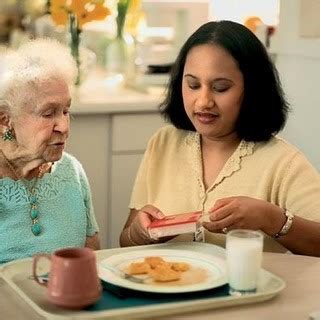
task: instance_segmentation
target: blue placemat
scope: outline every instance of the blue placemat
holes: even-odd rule
[[[187,293],[171,294],[156,293],[142,292],[119,287],[106,282],[102,281],[103,290],[102,295],[99,301],[85,310],[90,311],[95,311],[110,310],[120,308],[125,308],[148,305],[175,302],[198,299],[204,299],[216,297],[224,297],[229,296],[228,290],[230,288],[227,284],[218,288],[203,291]]]

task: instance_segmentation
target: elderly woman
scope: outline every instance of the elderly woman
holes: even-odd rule
[[[169,84],[167,97],[162,105],[162,112],[172,125],[162,128],[151,138],[135,182],[130,205],[131,212],[120,239],[123,246],[153,243],[147,229],[151,220],[176,213],[199,211],[206,213],[203,224],[206,242],[224,245],[226,231],[233,229],[250,229],[263,231],[266,235],[265,250],[320,256],[320,176],[298,149],[276,136],[285,124],[288,108],[276,71],[264,47],[252,32],[242,25],[230,21],[208,22],[199,28],[184,44],[175,63]]]
[[[73,82],[76,72],[74,61],[66,48],[56,42],[47,40],[34,40],[21,47],[15,52],[8,52],[3,59],[3,64],[0,74],[0,263],[29,256],[38,252],[51,252],[57,248],[69,246],[99,248],[98,227],[94,216],[89,185],[86,175],[80,163],[72,156],[64,152],[64,150],[69,133],[71,97],[69,87]]]

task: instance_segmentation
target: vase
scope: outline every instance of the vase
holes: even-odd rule
[[[125,85],[133,81],[135,73],[135,47],[134,40],[132,36],[128,34],[118,34],[109,44],[106,49],[105,59],[105,63],[107,76],[110,79]]]

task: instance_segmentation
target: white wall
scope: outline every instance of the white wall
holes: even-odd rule
[[[235,21],[240,23],[244,23],[248,17],[254,16],[258,16],[262,20],[264,24],[270,25],[274,25],[278,24],[279,2],[280,0],[219,0],[211,0],[211,14],[212,19],[217,20],[230,20]]]
[[[300,0],[281,0],[280,9],[280,24],[275,38],[272,44],[271,50],[277,54],[276,59],[276,65],[280,74],[284,89],[292,108],[287,124],[281,135],[286,139],[300,148],[315,167],[320,171],[320,83],[319,79],[320,75],[320,38],[300,38],[299,34],[300,12]]]
[[[282,78],[285,91],[292,108],[287,125],[281,135],[286,139],[300,148],[317,169],[320,171],[320,83],[319,79],[320,73],[320,59],[310,59],[299,56],[290,56],[282,55],[277,58],[277,66]]]

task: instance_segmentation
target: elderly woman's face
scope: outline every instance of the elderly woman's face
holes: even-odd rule
[[[235,126],[240,110],[243,98],[244,88],[243,76],[236,62],[230,54],[221,47],[213,45],[200,45],[191,49],[187,56],[183,74],[182,91],[185,111],[196,129],[203,137],[216,140],[230,138],[238,138],[235,130]]]
[[[59,160],[65,147],[65,144],[69,134],[69,124],[70,126],[69,111],[71,100],[69,90],[67,85],[64,81],[52,80],[43,81],[36,89],[35,101],[22,107],[20,111],[13,121],[13,126],[18,146],[25,150],[25,154],[29,156],[30,160],[37,159],[42,159],[46,162],[53,162]],[[25,96],[29,95],[26,91]]]

